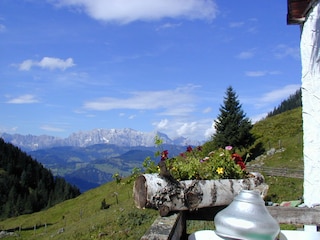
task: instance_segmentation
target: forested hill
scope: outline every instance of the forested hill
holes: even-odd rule
[[[300,89],[295,92],[295,93],[291,95],[285,100],[281,102],[279,106],[274,108],[274,110],[267,114],[267,117],[269,117],[277,115],[290,110],[297,108],[302,106],[301,87]]]
[[[5,142],[1,137],[0,139],[0,219],[17,216],[22,214],[33,213],[54,205],[63,201],[80,195],[80,192],[78,188],[69,184],[62,177],[54,177],[50,171],[41,164],[13,145]]]

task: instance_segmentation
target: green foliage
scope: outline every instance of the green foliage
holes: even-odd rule
[[[242,107],[239,102],[236,94],[231,86],[227,88],[226,95],[224,99],[224,105],[220,106],[220,113],[218,117],[215,121],[215,127],[216,131],[212,138],[213,144],[215,148],[227,146],[234,146],[241,150],[241,149],[249,147],[254,141],[253,136],[250,131],[252,129],[252,125],[250,121],[243,112]]]
[[[215,151],[212,151],[205,155],[201,146],[194,148],[188,145],[186,152],[180,154],[180,155],[170,158],[168,156],[170,151],[166,150],[162,150],[162,140],[157,135],[155,138],[155,143],[161,151],[157,151],[155,155],[157,155],[161,157],[160,161],[164,161],[167,169],[174,178],[178,180],[189,180],[194,179],[203,180],[216,179],[237,178],[241,178],[245,177],[245,173],[242,169],[245,167],[240,156],[231,152],[232,147],[230,145],[224,149],[221,148]],[[143,164],[146,173],[161,173],[159,168],[150,158],[146,158]]]
[[[186,152],[180,155],[170,159],[166,159],[166,165],[170,172],[173,177],[178,180],[184,180],[197,179],[201,180],[220,179],[237,179],[245,177],[245,172],[241,168],[235,161],[231,150],[221,148],[215,151],[210,152],[207,157],[202,157],[202,148],[200,147],[193,149],[189,146]]]
[[[67,183],[63,178],[59,177],[54,178],[51,172],[45,168],[39,163],[13,145],[5,142],[0,137],[0,218],[15,217],[24,214],[35,212],[54,205],[65,200],[78,196],[80,192],[77,188]]]
[[[143,168],[144,166],[145,173],[153,173],[157,171],[158,169],[157,165],[156,164],[151,158],[152,157],[147,157],[142,164]]]
[[[119,173],[118,172],[114,174],[113,175],[112,177],[116,182],[117,183],[119,184],[121,181],[121,177]]]

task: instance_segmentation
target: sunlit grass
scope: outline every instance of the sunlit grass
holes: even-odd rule
[[[68,200],[42,212],[11,218],[0,222],[0,230],[16,229],[15,231],[21,237],[9,237],[5,239],[35,239],[39,240],[46,239],[73,239],[77,240],[88,239],[140,239],[143,234],[147,231],[155,219],[159,215],[157,210],[149,209],[138,209],[134,206],[132,194],[132,184],[118,184],[111,182],[86,192],[74,199]],[[253,131],[266,150],[273,148],[278,149],[282,148],[286,150],[267,157],[264,161],[264,166],[281,168],[282,167],[299,169],[303,169],[302,148],[302,129],[301,108],[299,108],[265,120],[256,124]],[[270,186],[266,200],[281,203],[282,201],[297,200],[301,198],[303,193],[303,179],[299,179],[280,177],[266,177],[266,183]],[[210,229],[214,229],[214,225],[213,221],[187,221],[187,233],[191,233],[199,230]],[[103,199],[111,206],[108,209],[100,210]],[[294,229],[298,226],[286,225],[281,225],[281,229]]]
[[[78,197],[64,202],[44,211],[28,215],[24,215],[14,218],[10,218],[4,221],[0,222],[0,230],[16,229],[15,233],[19,233],[21,239],[93,239],[98,239],[100,235],[107,239],[139,239],[147,230],[158,215],[158,212],[152,209],[137,209],[134,205],[132,194],[132,184],[117,184],[113,181],[100,187],[84,193]],[[110,206],[108,209],[101,210],[101,203],[104,198]],[[10,237],[7,239],[14,239],[17,237]]]

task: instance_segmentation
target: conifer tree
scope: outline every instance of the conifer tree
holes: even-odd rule
[[[254,138],[250,131],[253,127],[250,120],[246,116],[242,109],[242,107],[235,92],[231,86],[229,86],[226,91],[226,95],[224,99],[224,105],[220,105],[220,113],[218,117],[215,121],[215,127],[216,131],[212,138],[213,143],[214,147],[219,147],[232,146],[239,149],[247,148],[254,142]]]

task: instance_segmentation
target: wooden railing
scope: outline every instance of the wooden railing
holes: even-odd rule
[[[215,215],[226,206],[222,206],[223,207],[204,208],[191,212],[187,211],[183,211],[171,214],[170,216],[164,217],[158,217],[154,222],[150,228],[140,240],[184,240],[188,239],[186,228],[186,224],[187,220],[198,220],[213,221]],[[267,207],[270,214],[280,223],[300,225],[315,225],[320,226],[320,210],[312,208],[284,207]]]
[[[150,228],[140,240],[188,240],[187,229],[187,221],[192,220],[213,221],[216,214],[226,206],[218,206],[210,208],[202,208],[196,211],[188,212],[190,211],[182,211],[174,213],[166,217],[159,216],[154,222]],[[268,206],[267,208],[270,214],[281,224],[310,225],[320,226],[320,209],[312,208],[284,207],[276,206],[278,207]],[[303,178],[303,170],[284,168],[256,167],[250,167],[246,167],[248,172],[258,172],[262,173],[266,176],[279,176],[286,177]]]

